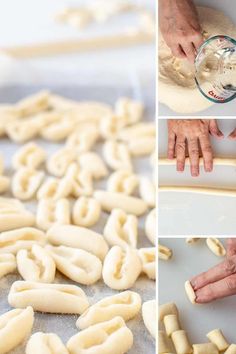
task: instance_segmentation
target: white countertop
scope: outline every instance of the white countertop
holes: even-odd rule
[[[231,197],[211,196],[191,193],[159,192],[159,235],[209,235],[213,234],[220,235],[235,234],[236,230],[236,197]],[[236,169],[233,167],[219,166],[215,166],[213,172],[207,173],[201,168],[199,177],[191,177],[188,165],[183,173],[176,172],[176,166],[159,166],[159,185],[191,185],[211,186],[236,189]],[[236,142],[226,139],[219,141],[213,138],[211,138],[215,156],[236,156]],[[164,157],[167,155],[167,121],[163,119],[159,119],[159,156]],[[219,125],[226,137],[236,126],[236,120],[230,120],[219,120]]]
[[[188,334],[191,343],[200,343],[209,342],[205,335],[213,329],[220,328],[224,334],[229,343],[236,343],[236,335],[235,331],[236,321],[236,315],[235,311],[236,303],[236,296],[228,297],[208,304],[198,305],[192,305],[185,294],[184,285],[185,281],[219,263],[225,258],[215,256],[205,244],[205,240],[201,240],[197,243],[193,245],[186,244],[184,238],[172,239],[168,238],[166,239],[160,239],[160,243],[169,247],[173,250],[173,259],[169,261],[163,261],[159,260],[159,269],[158,273],[159,285],[159,304],[163,304],[169,302],[175,302],[179,310],[182,328],[186,330]]]

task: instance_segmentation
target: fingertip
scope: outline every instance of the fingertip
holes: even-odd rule
[[[197,168],[191,168],[191,176],[194,177],[198,177],[199,175],[199,169]]]
[[[177,162],[177,171],[179,172],[183,172],[184,170],[184,163],[180,162]]]

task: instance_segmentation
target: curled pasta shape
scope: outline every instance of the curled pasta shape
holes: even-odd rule
[[[172,250],[167,247],[162,245],[159,242],[158,247],[158,258],[164,260],[169,260],[172,256]]]
[[[107,182],[107,190],[110,192],[123,193],[131,196],[136,189],[139,183],[139,181],[138,176],[129,171],[123,170],[118,170],[110,175]]]
[[[6,275],[15,271],[16,269],[16,260],[14,255],[9,253],[4,253],[6,254],[0,254],[0,279]]]
[[[150,279],[156,279],[156,251],[155,247],[151,247],[149,248],[142,248],[138,250],[139,256],[142,262],[142,272],[146,274]]]
[[[59,337],[55,334],[53,333],[49,333],[35,332],[30,338],[27,344],[26,349],[26,354],[60,354],[69,354],[68,350],[66,348]]]
[[[138,230],[138,220],[136,216],[126,214],[123,210],[119,209],[113,209],[109,217],[105,226],[103,234],[109,245],[114,246],[119,246],[125,248],[128,246],[136,248],[137,244]]]
[[[141,308],[141,298],[139,294],[135,292],[129,291],[125,291],[118,294],[107,297],[104,298],[88,308],[79,318],[76,323],[76,326],[80,329],[84,329],[91,326],[111,319],[117,316],[121,317],[126,321],[130,320],[138,314]]]
[[[90,172],[86,170],[81,170],[78,164],[74,163],[72,163],[69,167],[65,176],[66,177],[64,177],[68,184],[71,184],[72,188],[72,195],[76,198],[80,197],[81,196],[91,196],[93,192],[93,181],[92,176]]]
[[[125,250],[118,246],[115,246],[110,249],[105,258],[103,266],[103,279],[106,285],[111,288],[117,290],[125,290],[131,288],[134,284],[141,273],[142,267],[141,261],[136,250],[135,249],[127,248]]]
[[[58,121],[52,122],[43,127],[40,132],[41,137],[45,139],[46,140],[54,142],[58,142],[65,139],[70,135],[74,128],[74,122],[71,118],[71,117],[66,115],[61,117]]]
[[[94,192],[94,197],[100,202],[101,206],[104,211],[110,212],[114,209],[121,209],[125,212],[129,214],[133,214],[134,215],[139,216],[145,213],[147,209],[147,205],[144,201],[139,198],[134,197],[132,196],[128,196],[124,194],[121,193],[109,192],[102,190],[98,190]]]
[[[125,117],[119,116],[112,114],[114,115],[104,117],[101,121],[100,124],[100,132],[103,139],[116,139],[117,136],[119,131],[126,125]]]
[[[154,246],[156,243],[156,226],[157,228],[156,221],[156,209],[152,209],[147,216],[145,222],[145,232],[147,237]]]
[[[7,124],[6,128],[6,132],[9,138],[13,141],[17,143],[23,143],[38,136],[39,132],[42,127],[42,121],[38,120],[37,117],[31,117],[33,118],[28,118],[23,120],[21,119],[14,120]]]
[[[70,204],[68,199],[63,198],[63,199],[54,200],[52,199],[41,199],[38,204],[37,211],[36,223],[39,228],[45,231],[49,229],[54,223],[63,224],[70,224]]]
[[[11,230],[23,227],[32,226],[35,224],[35,219],[34,214],[33,214],[25,209],[24,205],[19,201],[15,199],[5,198],[0,198],[0,232]]]
[[[4,193],[9,190],[10,184],[10,179],[8,177],[4,176],[1,176],[0,174],[0,194]]]
[[[21,200],[27,200],[32,199],[35,195],[41,184],[44,178],[44,173],[43,171],[39,171],[26,167],[27,168],[22,168],[17,171],[13,177],[12,182],[12,192],[15,197]]]
[[[24,308],[30,305],[36,311],[51,313],[80,314],[84,312],[89,306],[89,304],[86,296],[82,289],[78,287],[73,285],[63,284],[50,284],[34,282],[24,281],[17,281],[12,284],[8,297],[9,304],[13,307],[20,308]]]
[[[68,197],[72,192],[72,186],[69,182],[68,184],[68,179],[65,177],[61,179],[53,178],[49,178],[42,184],[37,193],[37,199],[52,199],[56,200]]]
[[[216,238],[207,238],[206,241],[206,243],[210,250],[216,255],[220,257],[220,256],[224,256],[226,255],[226,251],[222,243]]]
[[[72,149],[66,148],[61,148],[63,149],[58,150],[51,156],[50,157],[47,162],[47,169],[49,173],[57,177],[60,177],[64,176],[67,170],[71,163],[75,160],[76,156],[76,152]]]
[[[130,154],[128,148],[125,143],[120,143],[116,141],[112,140],[107,140],[109,141],[106,141],[103,147],[103,150],[104,158],[109,167],[114,170],[121,170],[119,169],[128,170],[132,170],[132,164]]]
[[[2,105],[1,103],[0,108],[0,135],[1,137],[5,135],[6,133],[6,126],[11,122],[19,118],[19,115],[17,111],[14,106],[8,105]]]
[[[155,338],[156,338],[157,329],[156,310],[156,300],[150,300],[148,301],[143,303],[142,308],[142,314],[144,323],[146,327],[154,339]]]
[[[73,148],[78,153],[84,153],[90,151],[92,148],[96,143],[99,137],[99,133],[96,127],[91,128],[91,130],[84,130],[80,131],[79,129],[73,133],[67,138],[66,145],[67,148]]]
[[[44,90],[29,96],[17,102],[16,107],[16,109],[20,117],[26,117],[31,115],[35,115],[40,112],[45,111],[49,108],[49,104],[50,94],[48,91]]]
[[[45,161],[46,157],[46,152],[38,145],[33,142],[29,142],[31,143],[26,144],[19,149],[14,155],[12,160],[12,164],[14,168],[15,169],[19,169],[23,167],[27,167],[32,169],[36,169]]]
[[[149,178],[145,177],[141,177],[139,180],[139,190],[141,198],[147,203],[149,207],[154,208],[156,203],[156,193],[154,184]]]
[[[5,313],[0,316],[0,352],[3,354],[8,353],[24,341],[28,337],[31,332],[33,326],[34,320],[34,313],[32,307],[28,307],[24,309],[16,309],[9,311]]]
[[[115,111],[118,116],[123,117],[125,118],[127,125],[136,123],[142,119],[144,111],[144,106],[142,102],[136,101],[126,97],[122,97],[117,100],[117,101],[115,105]]]
[[[92,254],[82,249],[77,249],[63,246],[55,247],[47,245],[47,247],[56,264],[56,266],[59,271],[70,279],[81,284],[88,285],[94,284],[101,278],[102,270],[102,263],[100,259]]]
[[[132,347],[133,343],[133,337],[132,333],[125,324],[124,320],[120,317],[116,317],[111,320],[93,325],[86,329],[71,337],[67,343],[67,348],[71,354],[92,354],[96,352],[96,354],[125,354]]]
[[[38,282],[47,283],[51,283],[54,281],[56,268],[55,263],[53,259],[44,248],[36,244],[34,244],[30,250],[22,249],[17,252],[16,261],[17,259],[17,267],[18,271],[24,280]]]
[[[32,245],[36,243],[40,245],[45,245],[46,241],[46,235],[41,231],[35,228],[29,227],[26,227],[18,229],[4,232],[1,233],[0,242],[0,253],[11,253],[15,254],[21,249],[31,249]]]
[[[98,222],[99,219],[101,214],[101,208],[100,204],[96,199],[92,198],[85,197],[81,197],[76,200],[76,201],[73,207],[72,217],[73,219],[73,223],[78,226],[90,227],[94,225]]]
[[[193,237],[195,238],[186,238],[186,243],[189,244],[193,244],[200,240],[200,238],[199,238]]]
[[[89,171],[94,179],[100,179],[106,177],[108,174],[108,170],[105,164],[101,158],[97,153],[93,152],[86,152],[80,155],[79,154],[78,160],[79,164],[83,170],[85,170]]]
[[[108,247],[105,241],[103,236],[93,231],[86,228],[81,227],[72,225],[60,225],[54,224],[47,232],[47,237],[49,242],[53,245],[59,246],[60,245],[68,246],[69,247],[82,249],[88,252],[93,254],[103,261],[108,251]]]

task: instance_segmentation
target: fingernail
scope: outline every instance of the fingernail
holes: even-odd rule
[[[184,164],[179,162],[177,164],[177,171],[182,172],[184,171]]]
[[[213,168],[213,166],[211,165],[209,165],[205,167],[205,171],[208,172],[212,172]]]

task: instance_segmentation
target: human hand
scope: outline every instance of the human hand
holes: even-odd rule
[[[229,238],[227,241],[227,259],[222,262],[214,267],[203,273],[195,277],[190,281],[195,292],[196,298],[196,303],[207,303],[227,296],[236,295],[236,238]]]
[[[217,138],[223,138],[223,134],[219,129],[216,120],[198,119],[168,119],[168,158],[173,159],[176,155],[177,165],[177,171],[182,172],[184,171],[186,154],[188,153],[190,161],[191,176],[195,177],[199,175],[199,164],[200,148],[202,153],[204,164],[204,168],[206,172],[211,172],[213,167],[213,156],[209,134]]]
[[[236,140],[236,127],[228,136],[229,139],[232,140]]]
[[[201,29],[196,8],[192,0],[159,0],[159,19],[160,29],[163,37],[166,43],[171,50],[174,56],[182,59],[187,58],[190,62],[194,63],[197,51],[200,46],[203,42],[203,37],[201,33]]]

